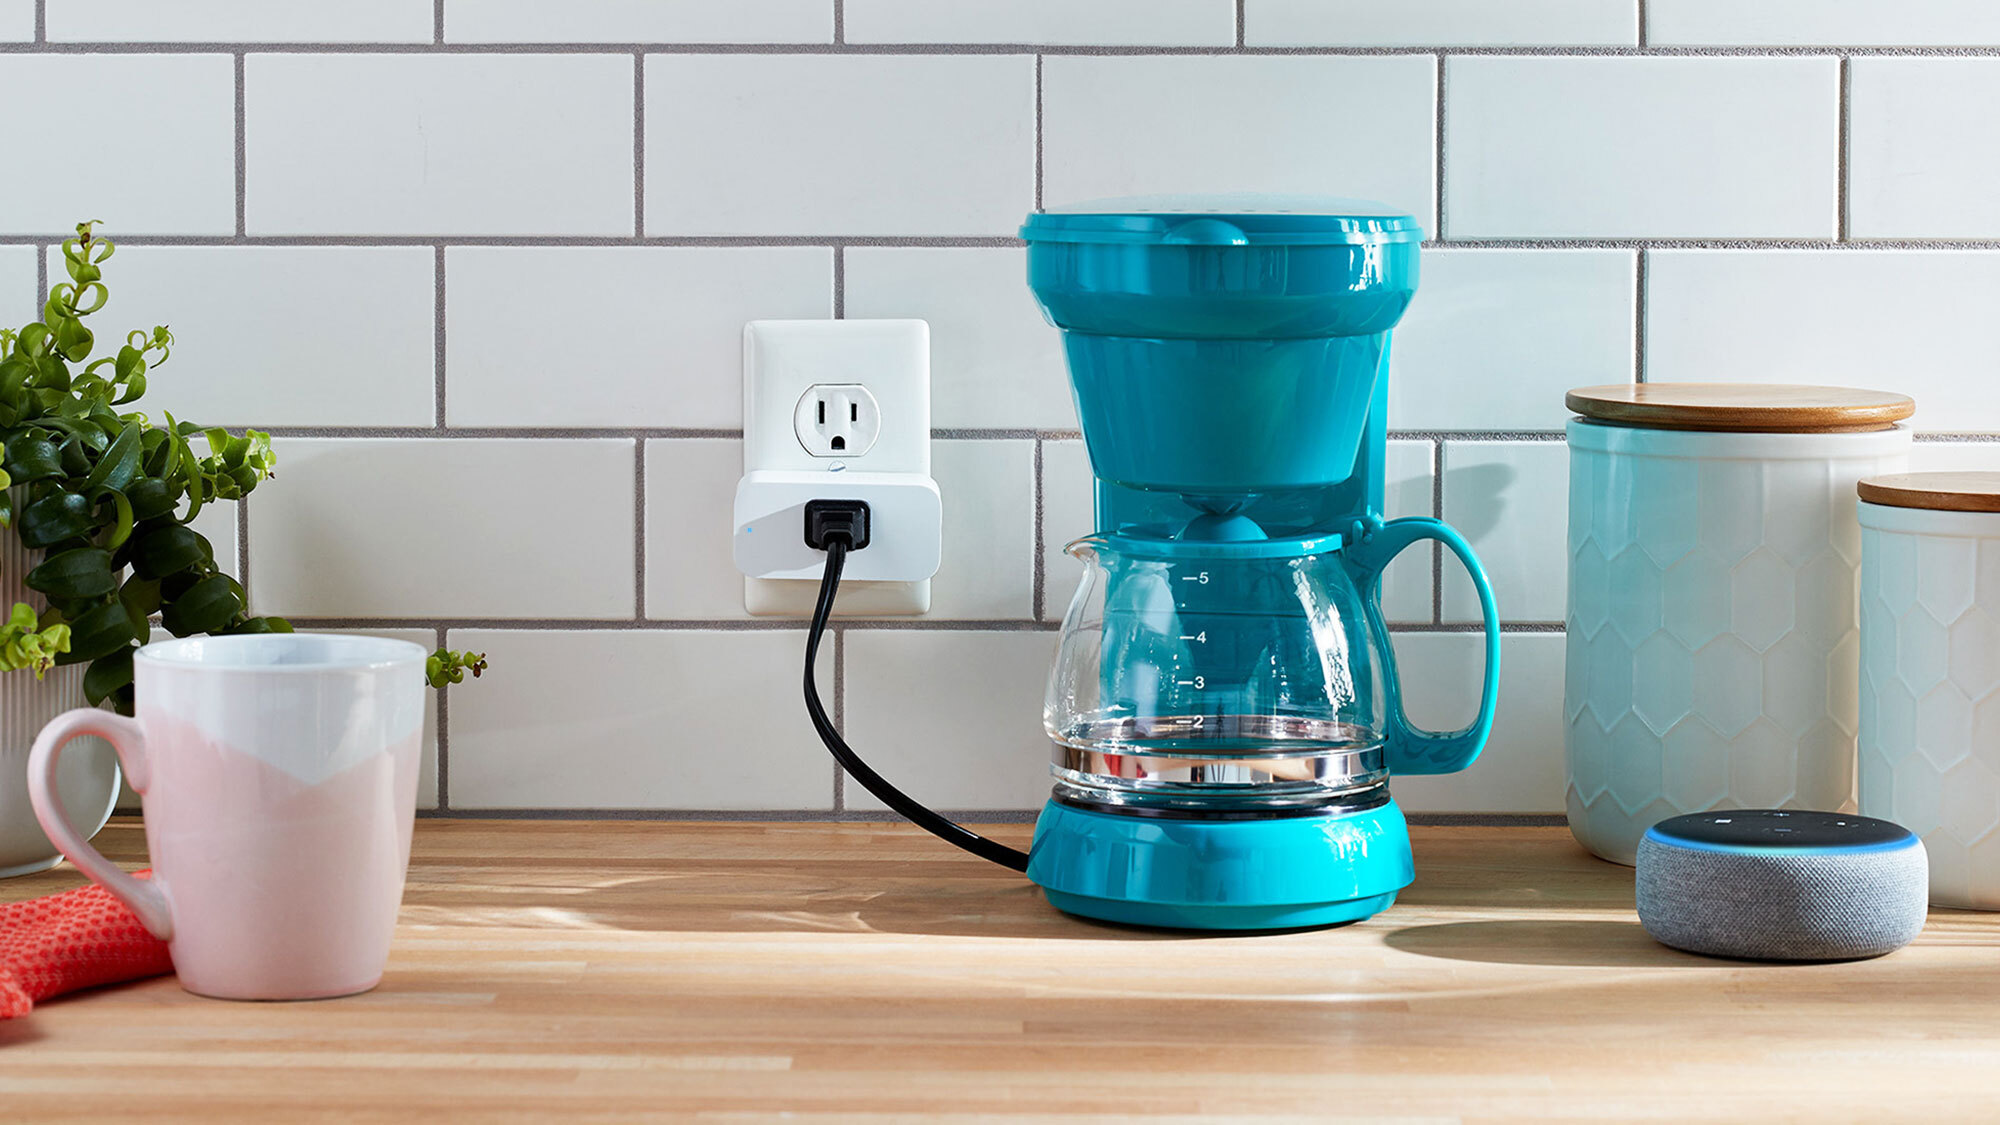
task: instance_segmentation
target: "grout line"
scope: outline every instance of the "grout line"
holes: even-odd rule
[[[1838,142],[1837,165],[1836,231],[1839,242],[1848,242],[1850,238],[1850,215],[1851,113],[1850,104],[1851,78],[1850,59],[1844,55],[1839,61],[1838,98]]]
[[[166,235],[119,234],[120,245],[192,247],[252,246],[309,248],[332,247],[392,248],[417,246],[546,248],[551,247],[765,248],[778,247],[879,248],[1020,248],[1026,244],[1019,238],[999,235],[843,236],[838,235],[546,236],[429,235],[419,236],[336,235]],[[1893,238],[1840,240],[1836,238],[1627,238],[1604,237],[1548,238],[1494,238],[1430,239],[1421,244],[1423,249],[1484,250],[1658,249],[1882,252],[1920,250],[2000,251],[2000,238]],[[26,245],[69,237],[69,232],[52,231],[0,233],[0,245]]]
[[[837,46],[845,44],[844,12],[844,0],[832,0],[833,44]]]
[[[1432,517],[1441,521],[1444,517],[1444,486],[1445,442],[1441,437],[1433,440],[1431,452],[1433,485],[1432,492]],[[1442,606],[1443,600],[1443,548],[1441,544],[1434,542],[1430,544],[1432,565],[1432,625],[1443,624]]]
[[[1632,379],[1635,384],[1647,382],[1646,359],[1646,338],[1648,303],[1648,281],[1649,251],[1642,249],[1635,254],[1634,293],[1633,364]]]
[[[238,237],[246,236],[246,195],[247,157],[245,54],[237,53],[234,57],[234,178],[235,202],[235,231]]]
[[[845,671],[845,625],[834,626],[833,721],[835,728],[844,738],[846,734],[845,713],[846,680]],[[845,810],[845,773],[837,760],[832,763],[833,777],[833,811],[837,813]]]
[[[844,256],[845,248],[836,246],[833,250],[832,271],[832,292],[833,298],[832,315],[833,319],[845,319],[845,265]]]
[[[646,463],[647,442],[639,438],[633,442],[634,456],[634,526],[635,620],[644,621],[647,615],[646,599],[647,569],[646,547],[648,542],[646,486],[647,482]]]
[[[34,27],[33,32],[33,41],[38,44],[47,43],[46,26],[46,8],[47,0],[35,0],[33,14]]]
[[[1045,177],[1044,140],[1044,84],[1043,80],[1044,56],[1038,53],[1035,57],[1034,83],[1035,131],[1034,160],[1034,209],[1040,212],[1044,207],[1044,181]]]
[[[634,119],[633,142],[634,194],[634,235],[642,239],[645,235],[645,190],[644,186],[645,166],[645,53],[636,51],[633,56],[634,80]]]
[[[41,310],[47,301],[49,288],[48,255],[51,250],[51,245],[46,243],[37,243],[34,247],[36,260],[37,284],[35,308],[32,314],[33,319],[37,321],[41,319]]]
[[[435,761],[437,806],[439,814],[450,810],[449,797],[448,710],[449,690],[449,685],[437,690],[436,757]],[[447,643],[447,628],[441,624],[435,631],[436,648],[445,648]]]
[[[1444,240],[1448,237],[1445,227],[1445,200],[1446,186],[1445,163],[1445,131],[1447,56],[1441,53],[1436,56],[1436,76],[1434,118],[1434,229],[1438,240]]]
[[[1037,437],[1033,453],[1034,514],[1033,532],[1032,591],[1031,609],[1033,618],[1040,620],[1046,617],[1046,538],[1045,521],[1046,495],[1044,447],[1043,440]]]
[[[1647,0],[1635,0],[1636,4],[1637,24],[1637,46],[1642,49],[1647,47],[1649,37],[1648,28],[1648,15]]]
[[[313,426],[261,425],[237,421],[231,426],[249,425],[278,437],[296,439],[400,439],[429,438],[455,440],[670,440],[741,439],[743,431],[735,428],[687,427],[477,426]],[[1565,431],[1553,430],[1420,430],[1390,431],[1386,436],[1390,441],[1499,442],[1535,443],[1566,441]],[[932,430],[933,440],[1079,440],[1079,431],[964,427]],[[1916,440],[2000,440],[2000,431],[1918,431]]]
[[[120,245],[207,247],[241,245],[280,247],[400,247],[425,246],[534,247],[618,247],[629,246],[703,248],[835,247],[846,246],[908,248],[1017,248],[1026,245],[1020,238],[1003,235],[924,235],[900,236],[782,235],[644,236],[615,235],[455,236],[451,235],[391,236],[361,235],[152,235],[139,233],[118,235]],[[0,244],[21,244],[68,236],[68,232],[54,231],[0,233]]]
[[[612,632],[801,632],[806,622],[803,618],[658,619],[526,618],[353,617],[292,615],[287,618],[297,627],[307,629],[454,629],[523,632],[547,631]],[[1061,622],[1018,619],[843,618],[838,623],[841,629],[919,632],[1045,633],[1059,631]],[[1479,622],[1391,622],[1391,632],[1478,632],[1483,627]],[[1516,621],[1502,623],[1502,632],[1537,632],[1562,631],[1562,622]]]
[[[445,40],[445,0],[434,0],[433,21],[433,44],[442,45]]]
[[[63,41],[33,40],[0,43],[0,54],[213,54],[242,52],[263,54],[588,55],[651,54],[674,55],[824,55],[869,56],[945,55],[1048,55],[1086,57],[1172,56],[1356,57],[1434,55],[1443,49],[1456,56],[1561,57],[1727,57],[1766,58],[1855,56],[1859,57],[2000,58],[2000,45],[1904,46],[1830,43],[1815,45],[1701,46],[1520,45],[1294,46],[1213,45],[1203,46],[1016,43],[697,43],[626,40],[586,42],[314,42],[235,40]]]
[[[240,586],[244,587],[246,612],[251,604],[249,553],[249,496],[245,495],[237,501],[235,509],[237,541],[236,559]]]
[[[1017,237],[997,235],[846,236],[838,235],[704,235],[644,236],[552,235],[542,236],[441,235],[248,235],[236,234],[168,235],[135,233],[118,235],[120,245],[187,247],[256,246],[298,248],[348,247],[391,248],[416,246],[546,248],[558,247],[749,248],[796,247],[861,248],[1020,248],[1026,244]],[[2000,251],[2000,238],[1895,238],[1861,239],[1768,237],[1743,238],[1491,237],[1425,240],[1422,249],[1483,250],[1655,249],[1884,252],[1922,250]],[[67,238],[70,232],[51,230],[0,233],[0,245],[25,245]]]
[[[443,244],[434,246],[434,420],[433,431],[444,431],[447,427],[447,382],[446,251]]]
[[[1240,50],[1246,46],[1246,0],[1235,0],[1235,47]]]

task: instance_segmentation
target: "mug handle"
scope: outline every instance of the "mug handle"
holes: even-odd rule
[[[98,709],[84,708],[64,712],[46,725],[36,739],[28,760],[28,785],[31,802],[42,829],[66,857],[95,882],[124,903],[154,937],[164,941],[172,938],[172,926],[167,898],[157,881],[142,881],[132,877],[93,848],[69,822],[57,793],[57,768],[62,749],[74,738],[93,734],[111,743],[134,790],[142,794],[149,788],[149,768],[142,725],[136,720]]]
[[[1430,517],[1409,517],[1383,522],[1362,536],[1351,558],[1362,579],[1373,628],[1387,667],[1389,736],[1384,749],[1391,774],[1439,774],[1459,771],[1470,765],[1483,748],[1491,729],[1496,707],[1500,652],[1499,618],[1488,578],[1472,549],[1453,527]],[[1412,726],[1405,712],[1393,647],[1379,608],[1380,580],[1384,568],[1405,548],[1423,539],[1435,539],[1451,551],[1463,564],[1475,588],[1481,606],[1485,647],[1485,665],[1478,713],[1472,723],[1458,731],[1438,732]]]

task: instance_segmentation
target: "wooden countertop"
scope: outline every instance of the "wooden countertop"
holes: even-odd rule
[[[165,978],[46,1003],[27,1019],[0,1024],[0,1118],[9,1122],[142,1120],[204,1122],[594,1121],[789,1114],[804,1120],[1177,1114],[1188,1120],[1356,1115],[1429,1120],[1856,1118],[1996,1119],[2000,1102],[2000,915],[1937,910],[1916,945],[1879,961],[1776,967],[1701,959],[1652,944],[1634,919],[1630,871],[1586,857],[1560,828],[1418,828],[1419,880],[1387,914],[1341,930],[1200,939],[1086,923],[1056,914],[1024,880],[894,824],[421,821],[401,924],[385,984],[365,997],[297,1004],[242,1004],[194,998]],[[0,884],[0,900],[48,893],[80,882],[69,868]],[[144,844],[136,825],[120,821],[98,839],[108,855],[138,863]],[[1024,843],[1027,826],[999,826],[996,836]]]

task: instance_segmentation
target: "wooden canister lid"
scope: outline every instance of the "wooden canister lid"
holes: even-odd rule
[[[1578,388],[1566,393],[1567,408],[1589,419],[1650,428],[1737,432],[1828,433],[1882,430],[1914,414],[1915,404],[1910,396],[1882,391],[1811,385],[1670,382],[1617,384]]]
[[[1870,503],[1889,506],[1947,511],[2000,512],[2000,472],[1929,472],[1884,475],[1860,480],[1858,487],[1859,498]]]

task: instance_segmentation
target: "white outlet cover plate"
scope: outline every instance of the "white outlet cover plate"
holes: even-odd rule
[[[745,610],[759,616],[809,617],[817,596],[819,552],[812,552],[811,577],[755,577],[750,574],[800,573],[777,547],[775,512],[814,497],[877,499],[844,494],[864,482],[895,497],[877,518],[871,547],[850,557],[835,612],[841,617],[913,615],[927,612],[941,536],[930,512],[942,513],[931,474],[929,328],[922,319],[891,320],[770,320],[749,322],[744,329],[744,480],[739,484],[734,549],[745,578]],[[821,384],[859,384],[868,388],[880,410],[880,435],[865,453],[841,458],[816,457],[801,444],[797,428],[797,407],[808,389]],[[887,580],[879,574],[923,575],[909,580]],[[802,518],[792,538],[803,548]],[[745,542],[754,535],[765,536],[754,548]]]

